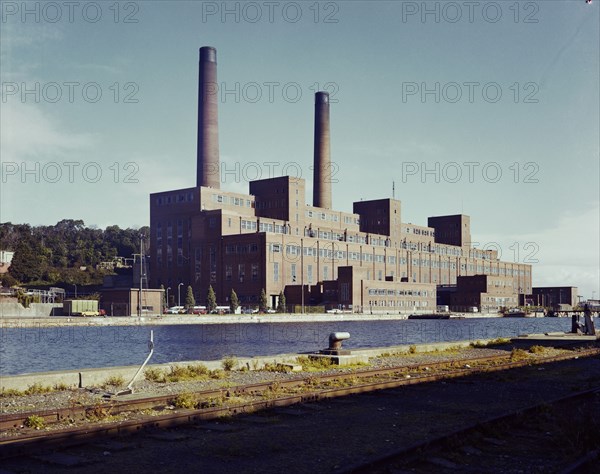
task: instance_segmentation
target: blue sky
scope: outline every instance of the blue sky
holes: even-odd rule
[[[426,2],[343,1],[339,2],[78,2],[2,2],[1,37],[0,222],[52,224],[64,218],[81,218],[89,225],[143,226],[149,223],[148,193],[195,185],[197,82],[198,48],[207,44],[218,48],[220,151],[225,170],[222,189],[247,192],[248,179],[278,175],[284,170],[307,179],[307,200],[311,202],[313,93],[319,88],[331,91],[332,159],[335,165],[333,207],[351,212],[353,200],[391,197],[393,181],[405,221],[425,225],[428,216],[459,213],[471,215],[473,241],[501,250],[503,260],[534,262],[534,285],[575,285],[585,297],[599,296],[599,178],[599,2],[574,1]]]

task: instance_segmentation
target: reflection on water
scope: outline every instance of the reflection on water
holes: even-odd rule
[[[217,360],[228,354],[243,357],[314,351],[327,346],[329,333],[335,331],[349,331],[352,338],[343,345],[349,348],[366,348],[435,342],[487,339],[553,331],[569,331],[570,319],[562,318],[503,319],[499,318],[480,318],[476,319],[324,322],[203,325],[91,327],[56,327],[38,328],[0,327],[0,374],[18,374],[36,372],[141,364],[148,353],[147,344],[151,328],[154,330],[155,352],[150,363],[162,363],[191,360]]]

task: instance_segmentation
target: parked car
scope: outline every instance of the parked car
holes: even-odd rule
[[[183,306],[175,306],[171,307],[166,310],[166,314],[178,314],[185,313],[185,307]]]

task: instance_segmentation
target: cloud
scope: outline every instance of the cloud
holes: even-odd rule
[[[581,207],[580,212],[556,216],[555,222],[540,224],[540,231],[524,233],[515,232],[506,234],[501,237],[488,235],[472,236],[473,240],[479,242],[478,247],[499,248],[502,252],[501,259],[505,261],[515,261],[523,263],[532,263],[533,286],[577,286],[581,295],[591,297],[592,290],[597,293],[600,286],[600,272],[599,268],[600,256],[600,203],[596,202]]]
[[[66,154],[91,148],[98,138],[92,133],[76,133],[67,129],[59,119],[43,111],[38,105],[22,103],[15,101],[4,103],[0,112],[1,130],[1,141],[0,148],[3,162],[16,162],[43,159],[62,157]]]

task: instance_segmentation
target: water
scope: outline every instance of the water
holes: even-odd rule
[[[154,330],[155,352],[150,363],[163,363],[192,360],[218,360],[227,355],[246,357],[315,351],[327,347],[329,333],[336,331],[348,331],[352,336],[343,346],[350,349],[381,347],[405,344],[487,339],[516,336],[520,334],[570,330],[570,318],[534,318],[528,319],[474,318],[472,319],[325,322],[200,325],[93,327],[68,326],[64,327],[32,328],[0,327],[0,375],[11,375],[38,372],[141,364],[147,355],[150,330]]]

